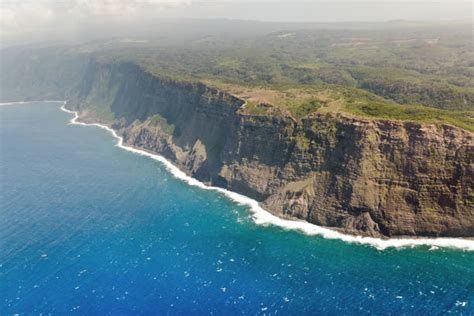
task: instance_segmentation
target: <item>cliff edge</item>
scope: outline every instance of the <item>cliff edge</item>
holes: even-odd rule
[[[252,114],[246,111],[243,100],[230,94],[204,84],[167,80],[147,72],[133,63],[106,64],[90,63],[75,94],[71,94],[76,109],[81,113],[81,119],[105,123],[117,130],[128,144],[163,155],[189,174],[204,182],[250,196],[271,212],[280,216],[302,219],[315,224],[331,227],[348,233],[370,236],[474,236],[474,136],[472,132],[444,124],[431,124],[351,117],[332,113],[313,113],[298,119],[283,115]]]

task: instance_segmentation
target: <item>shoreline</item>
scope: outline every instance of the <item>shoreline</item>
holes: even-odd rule
[[[405,237],[382,239],[384,238],[367,237],[345,234],[333,229],[316,225],[308,222],[290,219],[284,219],[272,214],[261,207],[257,201],[245,196],[219,187],[209,186],[189,176],[169,161],[160,155],[141,150],[128,145],[123,145],[123,138],[117,134],[115,130],[105,125],[97,123],[87,123],[78,121],[79,117],[78,111],[73,111],[66,108],[67,101],[23,101],[19,102],[14,102],[0,103],[0,105],[7,105],[22,104],[34,102],[47,102],[62,103],[61,110],[75,116],[68,122],[71,124],[85,126],[95,126],[107,130],[117,141],[116,146],[120,148],[152,159],[161,162],[164,167],[176,178],[190,185],[198,187],[202,189],[216,191],[229,198],[235,202],[248,208],[251,214],[253,221],[258,225],[267,226],[274,225],[286,230],[295,230],[309,236],[319,236],[326,239],[336,239],[349,243],[372,246],[378,250],[393,248],[399,249],[404,248],[412,248],[420,246],[430,247],[430,250],[436,250],[442,248],[449,248],[467,251],[474,251],[474,239],[443,237],[432,238],[426,237],[413,237],[409,236]]]

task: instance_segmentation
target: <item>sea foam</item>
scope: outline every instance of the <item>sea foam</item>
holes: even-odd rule
[[[71,124],[86,126],[95,126],[106,130],[112,134],[117,140],[117,146],[123,149],[152,159],[158,161],[163,164],[166,168],[174,177],[194,186],[207,190],[213,190],[219,192],[241,205],[248,207],[256,224],[267,226],[272,225],[278,226],[287,230],[296,230],[308,235],[320,236],[327,239],[334,239],[341,240],[345,242],[371,246],[379,250],[383,250],[389,248],[411,248],[419,246],[428,246],[431,251],[443,248],[451,248],[469,251],[474,251],[474,240],[461,238],[387,238],[389,239],[348,235],[328,228],[322,227],[303,221],[285,219],[278,217],[263,209],[256,200],[250,198],[245,196],[219,187],[209,186],[189,176],[174,165],[162,156],[128,146],[123,144],[123,138],[116,133],[116,131],[109,127],[98,123],[88,123],[80,122],[78,112],[67,109],[65,106],[67,102],[61,101],[63,103],[60,110],[75,115],[70,121]],[[13,101],[8,104],[15,104]],[[58,102],[56,101],[47,101],[50,102]]]

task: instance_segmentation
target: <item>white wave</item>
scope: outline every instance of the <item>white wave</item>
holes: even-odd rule
[[[98,123],[86,123],[78,121],[79,117],[78,112],[64,108],[67,102],[63,101],[62,110],[75,116],[69,122],[73,124],[87,126],[95,126],[106,130],[112,134],[117,140],[117,146],[125,150],[153,159],[162,163],[173,176],[193,186],[208,190],[213,190],[221,193],[239,204],[243,205],[248,207],[252,214],[253,219],[256,224],[268,226],[273,225],[289,230],[296,230],[308,235],[316,235],[328,239],[334,239],[341,240],[345,242],[372,246],[379,250],[383,250],[389,248],[413,248],[419,246],[430,246],[429,250],[436,250],[442,248],[451,248],[469,251],[474,251],[474,240],[461,238],[395,238],[385,239],[379,238],[348,235],[328,228],[322,227],[303,221],[283,219],[272,214],[262,208],[257,201],[243,195],[218,187],[208,186],[201,182],[187,175],[162,156],[134,148],[123,144],[123,138],[116,133],[116,131],[109,127]]]

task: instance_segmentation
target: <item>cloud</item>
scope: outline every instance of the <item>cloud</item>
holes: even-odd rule
[[[75,8],[79,10],[79,12],[84,13],[87,15],[104,16],[109,16],[111,15],[116,16],[143,13],[142,10],[157,10],[177,7],[183,5],[187,5],[191,4],[191,0],[114,0],[75,0],[74,3]]]
[[[224,18],[267,21],[331,22],[350,21],[379,21],[399,19],[420,20],[443,20],[472,18],[472,6],[469,0],[430,0],[423,2],[418,0],[252,0],[0,0],[0,47],[34,42],[39,43],[46,40],[61,41],[71,41],[92,38],[96,39],[111,36],[135,36],[132,34],[152,34],[158,22],[168,19],[183,18]]]
[[[52,7],[47,6],[41,3],[20,3],[16,4],[9,3],[5,4],[2,3],[0,10],[0,27],[5,30],[6,29],[14,28],[29,24],[33,22],[38,23],[44,23],[49,21],[53,18],[55,13]]]
[[[0,1],[0,27],[3,33],[26,30],[44,27],[59,22],[70,22],[74,21],[78,23],[83,22],[89,18],[93,18],[124,17],[129,18],[138,17],[146,13],[150,14],[154,12],[191,4],[193,0],[61,0],[11,0],[7,1]]]

